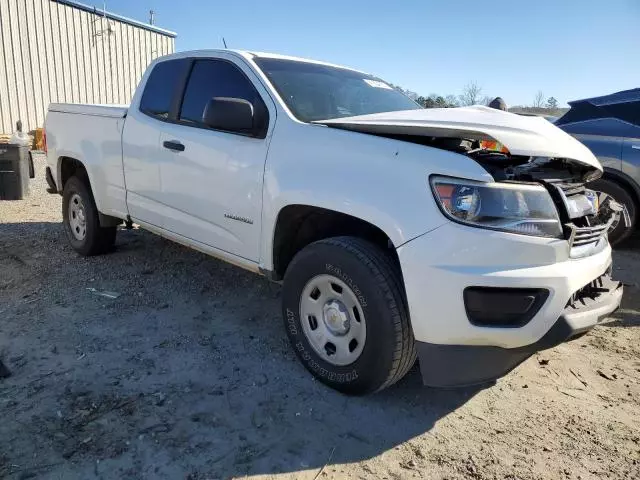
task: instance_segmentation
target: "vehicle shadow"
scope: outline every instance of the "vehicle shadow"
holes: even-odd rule
[[[632,310],[623,308],[611,316],[615,319],[601,325],[604,327],[614,328],[623,327],[636,327],[640,326],[640,312],[636,310]]]
[[[280,286],[141,230],[119,231],[116,251],[103,257],[81,258],[70,249],[60,223],[33,223],[0,224],[0,303],[5,309],[6,322],[0,334],[0,345],[14,357],[24,356],[26,367],[16,366],[6,384],[16,405],[11,420],[0,427],[0,435],[10,440],[9,464],[31,465],[37,438],[54,438],[38,455],[43,463],[58,465],[48,472],[52,477],[113,478],[227,478],[248,475],[290,473],[296,476],[349,463],[363,462],[397,447],[419,449],[407,442],[432,430],[438,421],[456,411],[487,386],[448,390],[423,388],[417,364],[401,382],[383,392],[365,397],[344,396],[315,381],[297,360],[289,347],[280,316]],[[99,413],[101,422],[77,423],[87,409]],[[103,290],[118,294],[116,299],[100,296]]]
[[[628,239],[621,243],[621,245],[616,247],[614,251],[636,251],[640,250],[640,229],[633,233]]]

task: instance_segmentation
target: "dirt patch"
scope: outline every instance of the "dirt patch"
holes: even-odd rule
[[[578,340],[538,354],[492,386],[483,389],[437,390],[422,387],[416,368],[399,385],[377,395],[363,398],[345,397],[315,382],[297,361],[286,340],[280,316],[280,287],[260,278],[140,230],[120,231],[114,254],[88,259],[79,258],[68,246],[60,222],[60,198],[44,193],[42,158],[37,159],[38,181],[32,183],[32,195],[24,201],[0,203],[0,351],[13,376],[0,381],[0,478],[175,478],[206,479],[251,476],[298,478],[472,478],[481,479],[640,478],[640,239],[615,254],[615,276],[627,283],[623,308],[612,323],[600,327]]]

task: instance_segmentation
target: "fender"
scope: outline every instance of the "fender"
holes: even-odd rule
[[[282,209],[290,205],[303,205],[331,210],[358,218],[375,226],[386,234],[396,248],[417,237],[448,222],[435,203],[429,182],[429,174],[443,174],[480,181],[493,181],[491,175],[473,160],[459,154],[413,143],[316,125],[299,125],[293,122],[277,124],[270,147],[265,170],[263,193],[262,235],[260,263],[263,270],[273,269],[273,243],[277,219]]]
[[[620,170],[608,167],[604,167],[604,173],[603,177],[610,177],[611,179],[622,183],[622,186],[628,186],[633,194],[637,204],[640,204],[640,186],[634,179],[624,172]]]

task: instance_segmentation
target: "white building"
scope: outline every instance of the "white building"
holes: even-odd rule
[[[175,33],[70,0],[0,0],[0,134],[13,132],[17,120],[22,120],[25,132],[42,126],[48,105],[52,102],[125,104],[129,102],[138,82],[149,63],[157,57],[175,52]]]

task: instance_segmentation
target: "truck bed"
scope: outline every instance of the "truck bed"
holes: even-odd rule
[[[45,124],[48,151],[47,160],[54,181],[61,192],[64,182],[61,167],[64,158],[78,159],[82,162],[93,187],[92,191],[96,205],[101,213],[124,219],[127,213],[122,157],[122,133],[128,106],[124,105],[113,106],[109,105],[52,103],[49,108]]]
[[[59,103],[51,103],[49,107],[49,111],[63,113],[87,115],[107,117],[118,118],[123,118],[127,113],[129,106],[127,105],[113,105],[91,104],[81,104]]]

